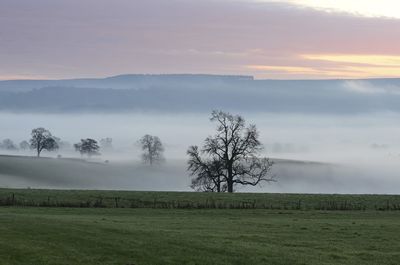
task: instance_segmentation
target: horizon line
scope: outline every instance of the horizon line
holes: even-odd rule
[[[86,80],[107,79],[119,77],[130,76],[201,76],[218,77],[243,78],[247,78],[252,81],[337,81],[344,80],[342,81],[351,80],[366,80],[389,79],[400,79],[400,76],[396,77],[378,77],[356,78],[300,78],[296,79],[274,78],[258,78],[254,75],[232,74],[223,74],[201,73],[186,73],[130,73],[111,75],[100,76],[90,77],[80,77],[50,78],[45,78],[42,76],[35,78],[30,77],[28,78],[19,78],[1,79],[0,77],[0,82],[25,81],[56,81],[79,80]]]

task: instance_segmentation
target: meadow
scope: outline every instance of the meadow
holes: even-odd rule
[[[187,264],[340,264],[400,264],[400,244],[398,240],[400,233],[400,211],[394,206],[399,204],[400,196],[388,195],[259,194],[242,193],[232,194],[195,193],[185,192],[153,192],[64,190],[0,189],[0,264],[5,265],[33,265],[100,264],[104,265]]]
[[[284,211],[253,209],[242,210],[232,209],[112,209],[8,207],[1,207],[0,212],[0,260],[2,265],[41,265],[100,264],[104,265],[163,264],[313,264],[391,264],[395,265],[400,263],[400,244],[397,239],[400,232],[400,211],[330,211]]]

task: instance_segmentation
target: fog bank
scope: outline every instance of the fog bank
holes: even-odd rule
[[[82,138],[93,138],[98,140],[108,137],[113,138],[113,150],[101,150],[102,155],[87,162],[64,159],[51,159],[48,165],[41,165],[41,160],[24,158],[8,160],[4,158],[0,162],[0,186],[9,187],[122,189],[135,190],[189,190],[190,179],[186,170],[186,151],[189,145],[201,145],[205,137],[214,133],[214,126],[209,120],[209,114],[190,114],[133,113],[115,114],[28,114],[0,113],[0,139],[10,138],[16,143],[29,139],[31,129],[40,126],[47,128],[56,136],[72,144],[77,142]],[[353,115],[322,115],[286,114],[245,112],[241,113],[249,123],[255,123],[260,131],[260,139],[265,147],[262,154],[275,159],[320,162],[318,163],[288,162],[277,162],[274,169],[278,182],[254,188],[239,188],[238,191],[275,192],[383,193],[400,193],[399,167],[400,153],[400,127],[397,123],[400,115],[395,113],[381,113]],[[159,136],[164,144],[166,163],[160,167],[149,168],[140,163],[140,148],[137,143],[138,139],[146,133]],[[81,158],[79,154],[72,149],[63,149],[56,152],[42,154],[48,157]],[[35,155],[30,151],[14,151],[0,150],[4,154],[23,156]]]
[[[103,163],[99,161],[93,161],[89,162],[75,159],[40,159],[29,157],[18,157],[0,156],[0,186],[12,188],[34,188],[123,190],[160,191],[190,191],[190,179],[186,170],[186,164],[184,160],[173,160],[164,165],[156,166],[149,166],[131,161]],[[279,181],[271,183],[265,183],[256,187],[236,187],[236,191],[241,192],[315,193],[399,194],[400,180],[397,176],[397,172],[388,167],[373,170],[361,167],[293,161],[287,160],[276,160],[273,171]]]

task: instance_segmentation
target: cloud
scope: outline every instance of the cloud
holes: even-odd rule
[[[333,1],[327,0],[281,0],[280,2],[287,2],[298,5],[302,5],[318,9],[323,11],[330,12],[346,12],[358,16],[377,17],[400,18],[400,3],[396,0],[371,0],[367,1],[359,0],[337,0]]]
[[[396,76],[399,68],[397,62],[392,66],[355,65],[343,59],[375,59],[367,56],[376,55],[381,59],[399,58],[400,54],[400,20],[362,17],[336,12],[328,13],[282,1],[261,3],[252,1],[205,0],[201,1],[165,0],[116,0],[111,2],[106,0],[68,1],[38,0],[34,2],[26,0],[19,1],[3,0],[0,12],[0,68],[9,75],[28,73],[54,78],[71,77],[102,76],[124,73],[180,73],[253,74],[260,78],[323,78]],[[315,56],[340,55],[334,59]],[[247,66],[264,66],[257,69]]]

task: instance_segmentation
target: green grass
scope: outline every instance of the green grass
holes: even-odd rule
[[[60,265],[83,264],[121,265],[134,264],[138,265],[153,264],[274,264],[278,265],[313,264],[317,265],[332,264],[391,264],[395,265],[400,264],[400,221],[400,211],[345,211],[284,211],[253,209],[240,210],[234,209],[110,209],[56,208],[43,208],[1,207],[0,212],[0,265]]]
[[[318,194],[279,194],[257,193],[242,193],[228,194],[184,192],[150,192],[128,191],[96,191],[74,190],[46,190],[24,189],[0,189],[0,205],[7,206],[35,206],[66,207],[84,207],[88,208],[95,207],[120,208],[224,208],[235,208],[240,209],[244,208],[261,209],[290,210],[383,210],[400,210],[400,195],[340,195]]]
[[[400,265],[400,210],[400,196],[392,195],[255,194],[246,193],[228,194],[176,192],[83,191],[67,190],[0,189],[0,233],[0,265],[46,265],[97,264],[101,265],[206,264],[255,264],[292,265],[300,264],[331,265],[361,264]]]

